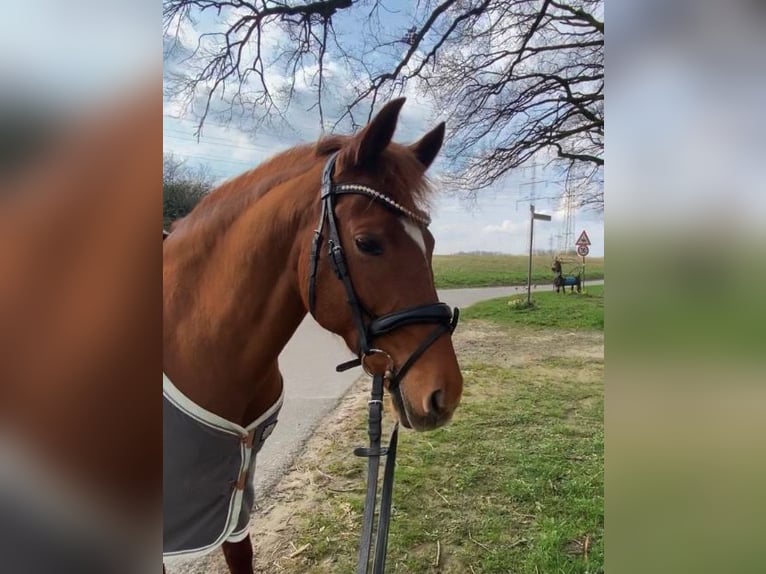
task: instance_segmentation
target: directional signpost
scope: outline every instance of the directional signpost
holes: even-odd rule
[[[592,244],[585,230],[583,230],[580,235],[576,242],[577,250],[577,254],[582,257],[581,285],[584,290],[585,264],[585,258],[589,253],[589,246]]]
[[[551,216],[534,212],[534,205],[530,204],[530,212],[531,216],[530,225],[529,261],[528,265],[527,306],[531,305],[531,286],[532,268],[533,246],[533,242],[534,220],[551,221]]]

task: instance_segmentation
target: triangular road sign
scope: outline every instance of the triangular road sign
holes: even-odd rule
[[[583,230],[578,239],[576,242],[576,245],[585,245],[590,246],[591,242],[585,230]]]

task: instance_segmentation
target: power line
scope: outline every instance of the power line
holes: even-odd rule
[[[191,133],[182,130],[174,127],[164,127],[163,133],[169,132],[174,133],[188,137],[192,141],[202,141],[208,139],[223,141],[230,141],[230,139],[226,137],[213,136],[209,135],[202,135],[199,139]],[[278,136],[271,134],[269,135],[275,139],[284,139]],[[235,130],[241,133],[241,130]]]
[[[237,149],[245,151],[266,152],[273,151],[274,147],[265,145],[259,146],[247,146],[228,143],[208,142],[206,140],[207,138],[203,139],[198,142],[192,138],[186,138],[176,135],[164,133],[163,137],[180,141],[195,143],[199,145],[206,145],[219,147],[225,147]],[[222,140],[224,138],[216,138]]]
[[[290,121],[289,125],[295,128],[299,131],[316,131],[316,125],[312,124],[308,124],[301,122]],[[242,129],[234,127],[230,124],[222,124],[213,122],[206,118],[204,125],[222,128],[226,130],[234,130],[242,132]],[[179,122],[190,124],[196,129],[198,126],[197,122],[191,119],[183,118],[167,114],[163,114],[163,117],[175,120]],[[279,136],[275,134],[269,134],[274,138],[279,139],[286,143],[286,145],[293,145],[300,140],[288,139],[283,136]],[[310,138],[311,142],[317,138]],[[202,136],[204,138],[215,136]]]
[[[231,139],[223,137],[205,136],[199,139],[192,137],[183,137],[190,135],[181,131],[165,129],[163,131],[163,135],[198,144],[210,143],[212,145],[216,142],[221,142],[223,143],[214,145],[223,145],[246,148],[252,146],[252,149],[260,150],[261,149],[266,150],[273,149],[273,146],[250,142],[250,146],[230,143]],[[288,146],[295,145],[295,143],[280,142],[279,145],[283,145]]]
[[[193,159],[213,161],[223,162],[242,165],[247,166],[251,168],[256,167],[254,164],[243,160],[237,160],[215,157],[200,155],[190,154],[183,152],[175,152],[174,150],[173,155],[179,155],[188,159]]]

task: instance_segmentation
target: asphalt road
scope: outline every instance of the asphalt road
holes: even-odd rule
[[[362,374],[359,368],[340,373],[335,372],[336,365],[353,357],[341,339],[323,329],[308,315],[280,356],[280,366],[285,382],[285,399],[277,427],[258,455],[256,473],[256,497],[263,496],[281,477],[288,469],[306,441],[317,426],[332,410],[348,389]],[[498,287],[440,290],[440,299],[451,306],[465,307],[482,300],[524,292],[526,287]],[[552,285],[540,285],[534,291],[552,290]],[[589,281],[588,284],[602,284],[604,281]]]

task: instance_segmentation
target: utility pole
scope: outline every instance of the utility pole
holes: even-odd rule
[[[530,203],[530,235],[529,252],[528,271],[527,294],[527,305],[531,307],[531,287],[532,267],[533,251],[534,229],[534,223],[535,219],[546,221],[551,221],[551,216],[538,213],[535,214],[534,205]]]

